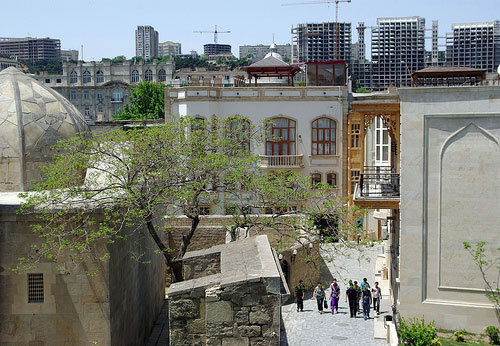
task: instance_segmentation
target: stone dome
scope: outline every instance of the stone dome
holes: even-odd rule
[[[83,133],[89,131],[87,124],[78,110],[67,100],[63,96],[13,67],[9,67],[0,72],[0,191],[24,191],[29,188],[30,182],[40,180],[41,176],[40,167],[52,159],[52,152],[50,148],[59,140],[73,137],[79,133]]]

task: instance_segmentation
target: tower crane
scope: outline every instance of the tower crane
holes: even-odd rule
[[[338,17],[338,11],[339,3],[349,3],[352,1],[350,0],[324,0],[320,1],[313,1],[297,3],[290,3],[282,4],[282,6],[306,5],[315,4],[332,4],[334,3],[336,8],[335,11],[335,35],[336,41],[334,47],[334,56],[337,61],[338,59],[338,52],[339,38]]]
[[[201,33],[199,34],[208,33],[213,33],[214,35],[214,43],[217,44],[218,42],[218,34],[222,34],[231,33],[231,31],[218,31],[217,29],[217,25],[215,25],[215,30],[213,31],[192,31],[195,33]]]

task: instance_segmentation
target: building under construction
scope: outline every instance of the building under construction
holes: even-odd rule
[[[41,38],[0,38],[0,54],[7,55],[12,58],[15,58],[19,60],[34,62],[45,59],[60,59],[61,44],[59,39]]]
[[[300,24],[296,27],[292,29],[292,41],[294,46],[293,55],[293,62],[317,62],[337,60],[343,60],[349,63],[351,56],[351,42],[352,38],[351,29],[351,23],[338,23],[338,31],[336,34],[336,22],[325,22],[323,23],[314,23]]]
[[[373,89],[378,90],[384,89],[390,86],[411,86],[411,73],[415,72],[425,67],[425,18],[419,17],[406,17],[404,18],[377,18],[377,27],[372,29],[372,54],[373,74],[372,83]]]
[[[452,24],[452,33],[448,34],[446,40],[446,61],[449,66],[476,68],[483,69],[487,69],[488,72],[494,72],[500,64],[500,20],[482,23]]]

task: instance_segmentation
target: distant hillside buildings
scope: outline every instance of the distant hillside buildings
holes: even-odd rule
[[[446,40],[446,61],[449,66],[461,66],[486,69],[490,72],[495,71],[500,64],[500,21],[497,20],[489,22],[481,23],[452,24],[452,33],[448,34]]]
[[[28,37],[26,38],[0,38],[0,54],[7,55],[14,59],[29,61],[33,63],[40,60],[47,59],[60,59],[61,55],[61,44],[59,39],[41,38],[34,38]]]
[[[239,47],[239,58],[243,58],[249,55],[253,55],[252,61],[257,61],[263,59],[269,51],[269,45],[260,44],[258,45],[244,45]],[[282,45],[276,45],[277,53],[279,53],[283,58],[287,58],[288,61],[291,61],[292,47],[290,44],[286,44]]]
[[[178,43],[170,41],[165,41],[167,42],[159,43],[159,56],[163,57],[164,56],[171,56],[180,55],[182,54],[181,43]]]
[[[135,32],[136,44],[136,56],[141,57],[145,59],[149,59],[153,57],[159,57],[159,35],[157,31],[151,26],[138,26]]]

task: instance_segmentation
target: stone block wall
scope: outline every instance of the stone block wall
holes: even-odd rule
[[[200,256],[187,258],[183,260],[183,276],[184,280],[189,280],[220,273],[221,271],[220,252],[216,252]]]
[[[170,327],[171,345],[243,345],[247,346],[268,345],[279,345],[280,325],[280,295],[268,293],[265,280],[254,281],[247,281],[222,287],[216,286],[205,289],[192,291],[181,295],[170,297]]]
[[[283,257],[280,261],[281,266],[292,295],[295,293],[294,288],[298,285],[299,280],[303,280],[306,287],[311,289],[320,281],[321,261],[319,247],[319,243],[313,243],[313,248],[309,248],[306,243],[306,247],[298,246],[281,252]],[[297,249],[297,255],[293,256],[293,249]],[[288,272],[285,272],[286,267],[288,267]]]
[[[89,259],[76,268],[72,268],[68,273],[60,273],[54,263],[41,263],[32,273],[43,273],[44,302],[40,303],[28,303],[27,273],[16,274],[9,270],[17,264],[17,258],[31,254],[30,246],[38,242],[38,238],[30,229],[31,220],[23,216],[15,214],[15,208],[6,212],[6,207],[0,210],[0,344],[10,345],[112,345],[143,344],[148,336],[164,301],[164,262],[160,255],[147,255],[144,259],[152,262],[143,264],[131,259],[129,250],[134,246],[132,241],[115,243],[109,249],[111,256],[109,262]],[[137,234],[137,241],[142,242],[144,247],[153,248],[149,238]],[[103,246],[95,246],[95,258],[102,256],[107,249]],[[97,272],[88,276],[87,272]]]

